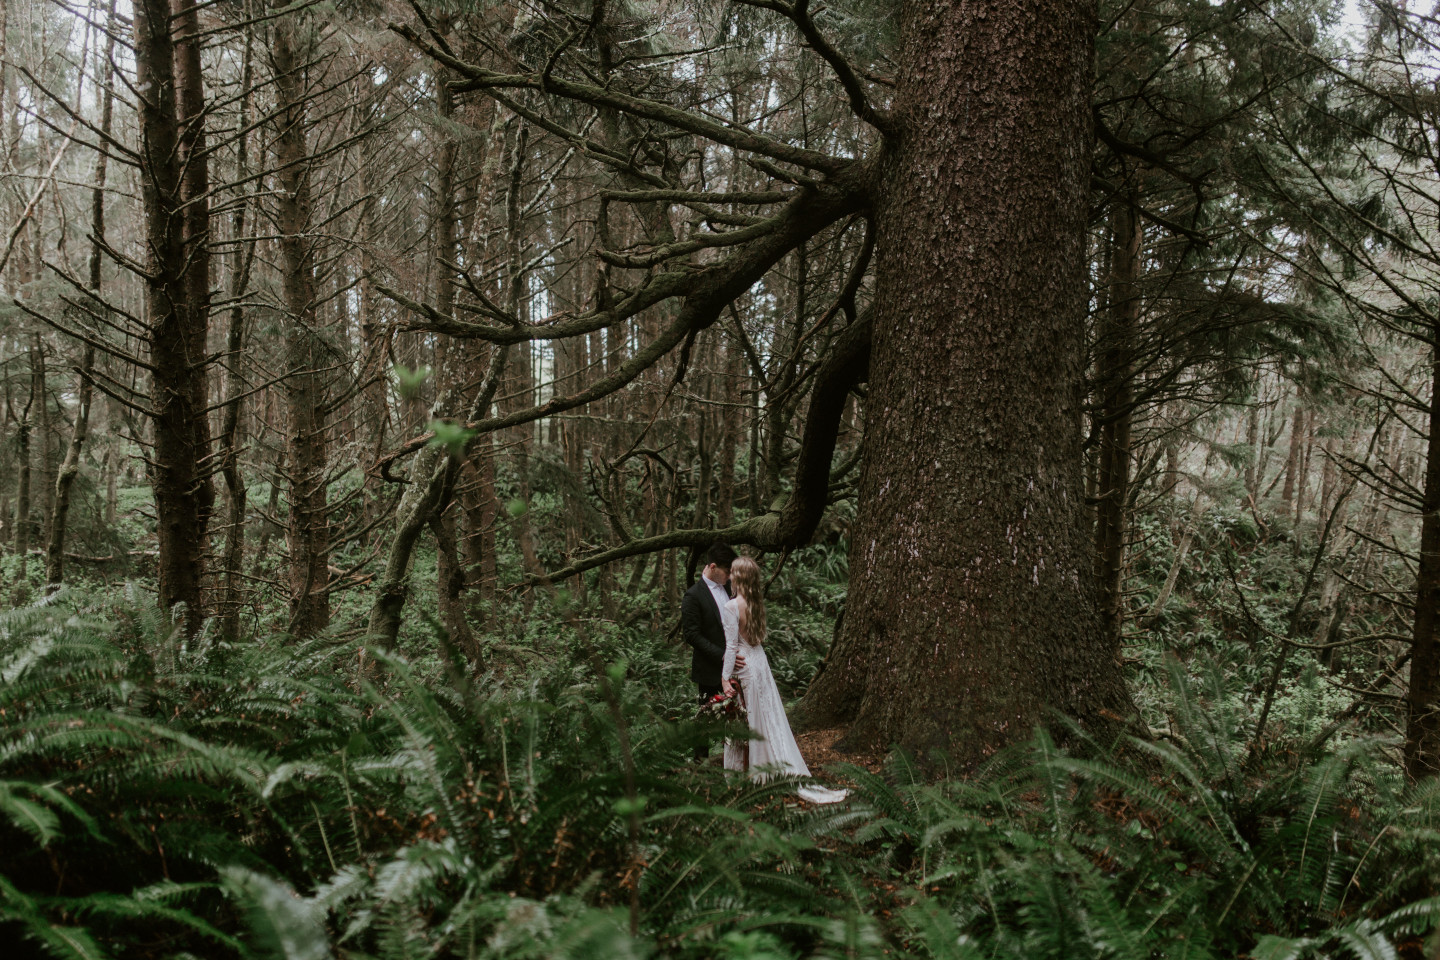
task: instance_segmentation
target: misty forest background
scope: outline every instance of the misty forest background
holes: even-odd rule
[[[0,857],[0,947],[7,957],[427,957],[1440,958],[1440,448],[1432,432],[1440,322],[1440,8],[1391,0],[832,1],[0,0]],[[815,774],[852,792],[829,808],[686,759],[725,729],[697,721],[677,605],[715,539],[758,557],[768,579],[770,659]]]

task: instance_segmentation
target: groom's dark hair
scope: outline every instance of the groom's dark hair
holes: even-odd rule
[[[713,564],[727,570],[737,558],[737,554],[728,544],[717,542],[709,547],[706,553],[707,564]]]

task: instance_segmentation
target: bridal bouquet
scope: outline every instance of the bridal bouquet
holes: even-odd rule
[[[697,719],[720,722],[744,722],[746,718],[745,706],[738,690],[733,694],[717,693],[700,706]]]

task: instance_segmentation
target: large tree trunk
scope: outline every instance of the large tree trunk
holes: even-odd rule
[[[198,98],[198,50],[193,70],[177,70],[178,49],[173,37],[170,5],[164,0],[140,0],[134,5],[137,88],[147,93],[139,99],[143,209],[147,265],[145,310],[150,352],[154,438],[152,473],[157,515],[159,601],[165,609],[185,603],[187,632],[197,632],[203,620],[202,587],[207,527],[212,496],[210,484],[200,465],[208,453],[206,338],[208,323],[208,258],[204,245],[208,209],[202,194],[191,194],[205,182],[205,154],[197,139],[204,117]],[[192,0],[177,0],[176,30],[197,35]]]
[[[810,725],[853,722],[846,742],[853,746],[941,747],[964,766],[1029,733],[1053,708],[1100,729],[1130,710],[1119,665],[1101,630],[1084,512],[1078,390],[1084,361],[1085,235],[1091,149],[1090,102],[1095,6],[1072,0],[961,0],[949,3],[906,3],[902,12],[902,69],[896,96],[897,135],[885,160],[877,205],[876,320],[870,370],[869,431],[852,542],[850,593],[842,633],[804,702]]]
[[[1432,359],[1432,388],[1430,427],[1427,445],[1416,606],[1413,634],[1407,707],[1408,716],[1404,749],[1404,764],[1407,775],[1415,780],[1440,773],[1440,640],[1437,636],[1437,621],[1440,617],[1440,439],[1436,436],[1440,423],[1435,413],[1440,407],[1440,353]]]
[[[310,158],[307,147],[306,70],[297,55],[297,16],[283,16],[276,21],[271,53],[280,112],[280,126],[274,146],[278,166],[277,217],[282,265],[282,293],[288,318],[285,332],[287,425],[286,440],[289,464],[289,515],[286,544],[289,552],[290,632],[304,638],[325,629],[329,623],[328,559],[330,538],[327,493],[326,397],[320,371],[324,359],[317,326],[313,239],[311,235]]]

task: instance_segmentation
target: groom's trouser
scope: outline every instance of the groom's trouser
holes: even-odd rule
[[[698,704],[703,705],[712,697],[722,692],[719,686],[698,685]],[[698,745],[695,750],[695,761],[703,761],[707,759],[709,752],[709,745],[707,741]]]

